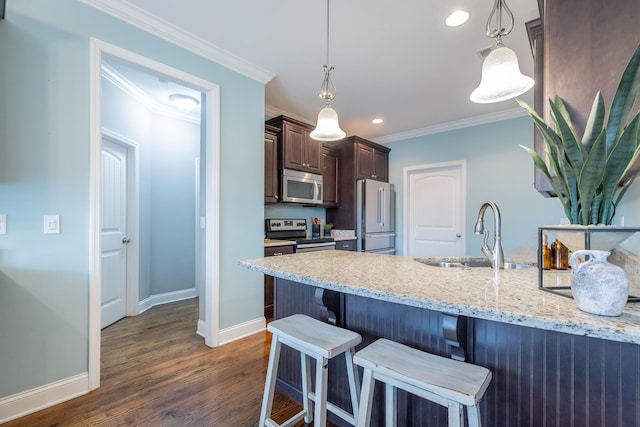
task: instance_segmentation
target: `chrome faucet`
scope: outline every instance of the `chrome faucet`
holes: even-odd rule
[[[485,256],[490,262],[493,269],[504,269],[504,256],[501,244],[501,218],[498,206],[492,201],[488,201],[481,206],[475,226],[474,234],[484,234],[484,243],[482,247],[482,251]],[[484,226],[484,215],[487,207],[491,207],[494,217],[494,246],[492,250],[487,244],[488,238],[488,232]]]

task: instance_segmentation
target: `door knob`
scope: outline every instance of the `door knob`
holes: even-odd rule
[[[457,233],[456,236],[457,238],[461,238],[461,234],[459,233]]]
[[[126,244],[130,242],[130,239],[128,237],[124,237],[122,240],[123,243]]]

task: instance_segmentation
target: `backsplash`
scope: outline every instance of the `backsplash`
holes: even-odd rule
[[[608,261],[623,268],[627,274],[630,288],[628,293],[633,296],[640,296],[640,258],[626,250],[618,247],[611,251],[611,254]]]

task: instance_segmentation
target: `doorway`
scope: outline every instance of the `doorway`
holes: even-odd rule
[[[201,275],[203,279],[204,289],[201,295],[200,310],[198,325],[193,328],[204,336],[206,345],[213,347],[218,345],[219,325],[218,313],[219,295],[219,203],[219,87],[213,83],[99,40],[91,38],[91,115],[90,128],[91,134],[90,147],[90,225],[91,229],[89,307],[89,389],[92,390],[100,386],[100,321],[102,281],[102,229],[101,224],[102,202],[102,140],[103,132],[102,89],[101,85],[103,60],[123,61],[179,83],[203,94],[202,101],[201,152],[200,189],[199,236],[201,243],[200,259],[204,259]],[[198,327],[201,323],[205,327]]]
[[[418,166],[404,168],[404,254],[410,256],[463,256],[465,251],[465,243],[464,228],[466,221],[465,217],[466,183],[466,161],[452,162]]]

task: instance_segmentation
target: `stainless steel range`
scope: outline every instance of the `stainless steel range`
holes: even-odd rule
[[[297,253],[325,250],[334,250],[336,243],[334,239],[330,237],[307,239],[307,219],[265,219],[265,225],[266,237],[270,239],[283,240],[296,240],[296,245],[295,249]]]

